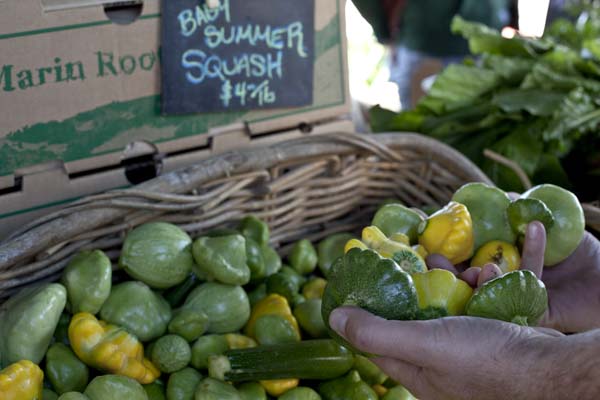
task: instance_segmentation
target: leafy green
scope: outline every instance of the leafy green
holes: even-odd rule
[[[428,94],[420,101],[415,109],[396,113],[375,106],[370,112],[372,131],[414,131],[424,133],[452,145],[480,166],[504,190],[523,190],[523,184],[515,171],[484,156],[483,149],[489,149],[514,162],[527,174],[534,184],[548,182],[575,189],[577,195],[593,198],[600,198],[600,184],[589,185],[600,180],[600,53],[600,12],[592,14],[585,23],[576,25],[567,20],[558,19],[547,30],[547,35],[540,39],[517,37],[511,39],[503,38],[498,31],[481,24],[469,22],[459,17],[454,18],[451,29],[468,40],[471,52],[480,59],[467,58],[462,65],[450,65],[438,75]]]

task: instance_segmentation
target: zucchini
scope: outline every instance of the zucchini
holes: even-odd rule
[[[264,346],[246,349],[232,350],[226,352],[222,355],[210,356],[209,361],[209,375],[214,378],[232,382],[283,379],[289,378],[326,380],[338,377],[347,372],[352,367],[354,360],[352,353],[331,339],[321,339],[298,342]]]

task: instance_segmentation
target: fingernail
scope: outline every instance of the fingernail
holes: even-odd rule
[[[347,322],[348,316],[344,311],[340,310],[334,310],[330,315],[329,319],[329,323],[332,329],[336,331],[340,335],[344,336],[345,328]]]

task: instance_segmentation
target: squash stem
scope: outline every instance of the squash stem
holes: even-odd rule
[[[225,374],[231,371],[231,365],[228,358],[222,355],[214,355],[209,357],[209,376],[215,379],[218,379],[224,382],[225,378]]]
[[[513,323],[523,326],[528,326],[528,324],[527,317],[523,316],[516,316],[510,321]]]

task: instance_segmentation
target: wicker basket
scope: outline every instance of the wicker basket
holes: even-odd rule
[[[230,152],[207,159],[193,166],[167,174],[129,189],[112,191],[80,200],[59,211],[28,224],[0,244],[0,301],[23,287],[37,283],[56,280],[72,254],[82,249],[103,249],[114,261],[118,256],[123,238],[127,231],[140,224],[154,220],[168,221],[177,224],[194,236],[211,228],[231,224],[248,214],[254,214],[270,224],[272,244],[285,254],[288,244],[300,238],[308,238],[315,241],[331,233],[358,229],[368,223],[376,207],[385,199],[396,198],[411,206],[444,205],[455,190],[467,181],[490,181],[477,167],[455,150],[432,139],[415,134],[389,133],[372,136],[347,133],[312,136],[265,147]]]

